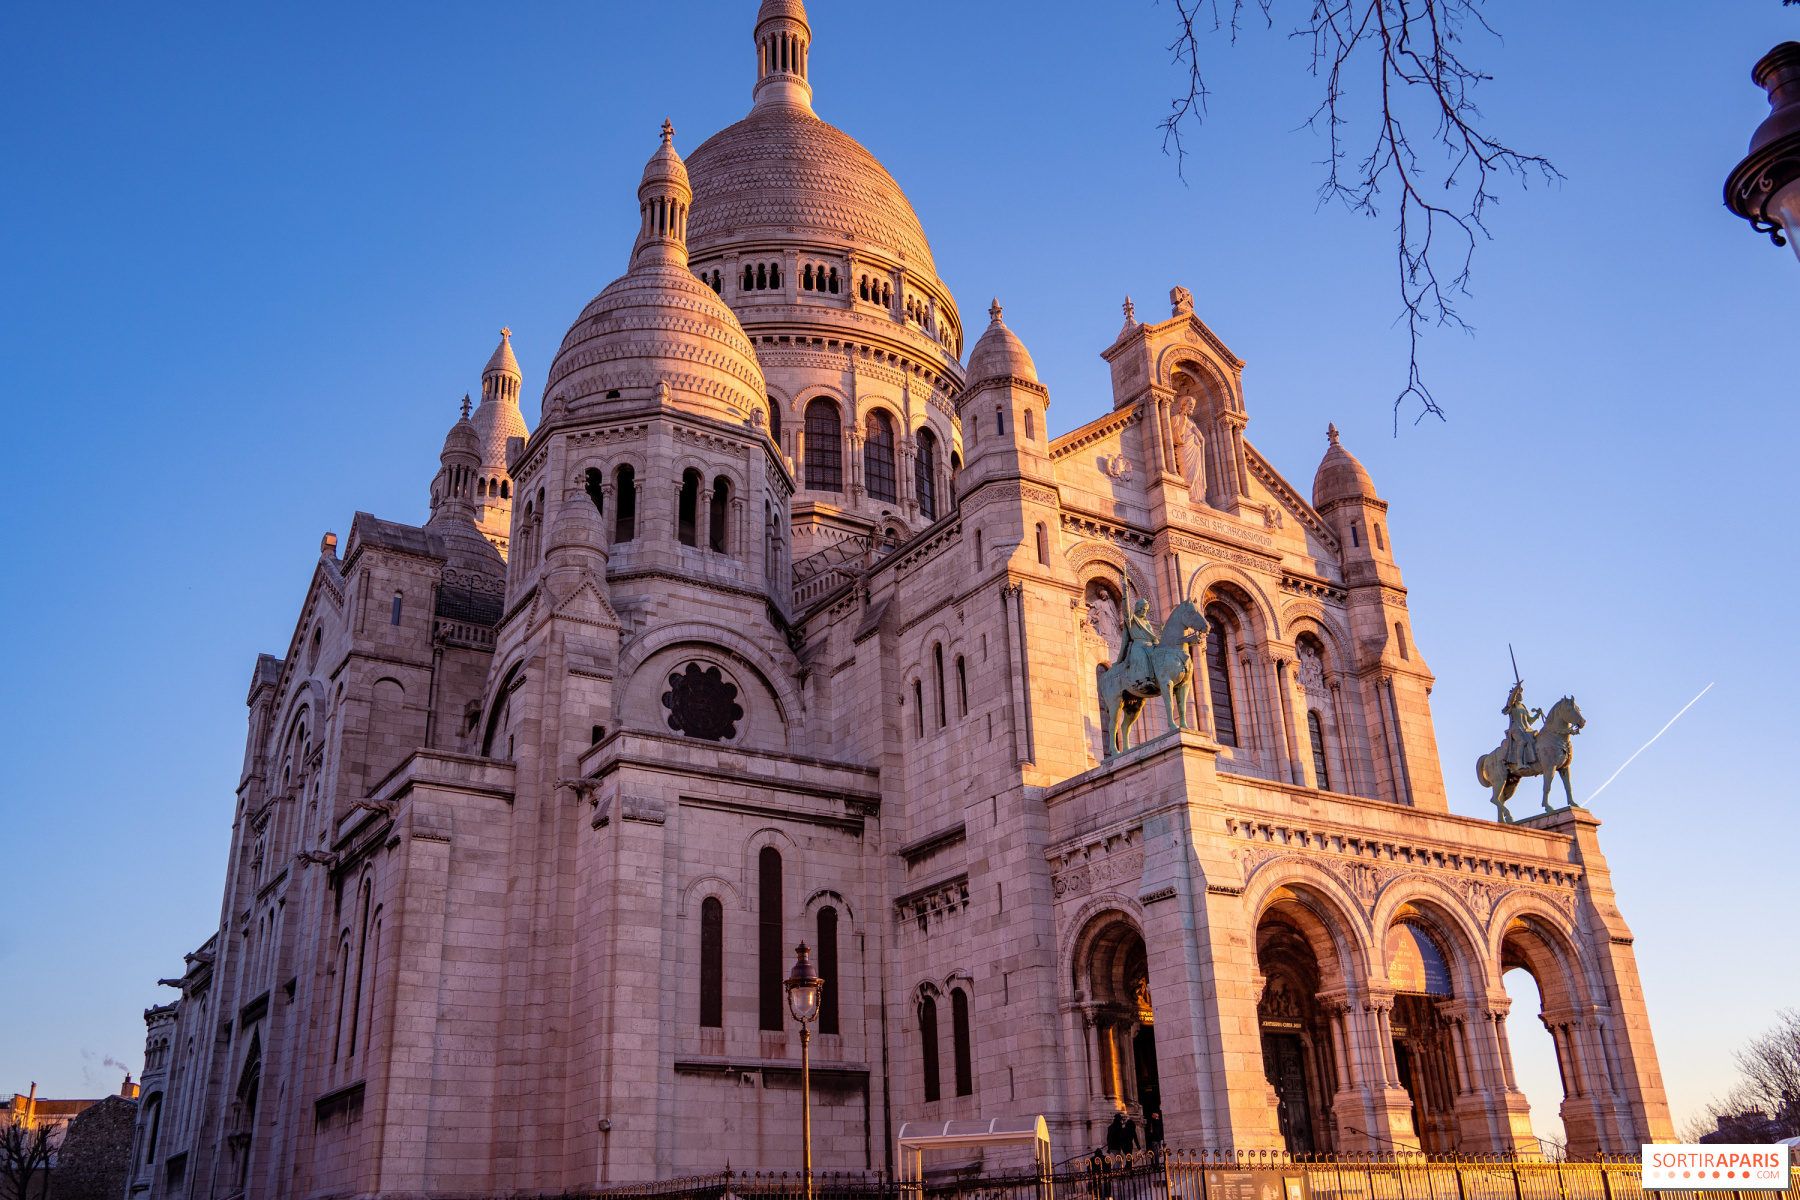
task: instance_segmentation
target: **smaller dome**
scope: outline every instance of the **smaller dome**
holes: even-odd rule
[[[469,399],[466,395],[464,401],[464,414],[452,427],[447,435],[442,454],[445,459],[454,454],[464,454],[479,460],[482,453],[481,437],[467,411]]]
[[[496,373],[505,373],[517,377],[522,374],[510,344],[510,328],[503,328],[501,332],[502,339],[483,371],[483,377]]]
[[[672,145],[674,130],[671,122],[665,119],[661,128],[661,145],[647,162],[640,184],[640,198],[646,188],[663,188],[674,187],[691,195],[691,188],[686,167]]]
[[[1334,424],[1328,427],[1329,446],[1318,468],[1313,485],[1313,508],[1320,510],[1335,502],[1354,499],[1376,499],[1377,495],[1370,475],[1359,461],[1341,446],[1337,429]]]
[[[1005,376],[1016,376],[1034,383],[1038,382],[1034,361],[1021,340],[1003,323],[1001,306],[995,298],[989,309],[991,323],[970,353],[966,375],[971,384],[990,378]]]
[[[803,0],[763,0],[756,17],[756,26],[760,27],[763,22],[774,18],[787,17],[806,23],[807,17]]]

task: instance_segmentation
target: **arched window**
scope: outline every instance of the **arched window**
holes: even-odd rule
[[[968,997],[963,988],[952,988],[953,1053],[955,1077],[955,1095],[960,1096],[972,1095],[973,1091]]]
[[[598,513],[604,516],[604,475],[598,468],[588,468],[585,473],[585,492],[589,495],[595,506]]]
[[[771,263],[769,269],[769,286],[773,289],[780,289],[782,286],[781,268],[779,263]]]
[[[145,1123],[147,1128],[146,1145],[144,1160],[145,1165],[153,1164],[156,1160],[160,1131],[162,1100],[161,1092],[150,1095],[145,1106],[147,1115]]]
[[[754,289],[755,285],[754,269],[746,263],[740,283],[742,291],[749,291]]]
[[[631,542],[635,536],[635,516],[636,498],[635,469],[629,465],[620,465],[615,474],[615,523],[614,542],[619,543]]]
[[[892,503],[897,501],[897,478],[895,464],[895,443],[893,423],[885,411],[877,409],[869,413],[866,423],[864,466],[865,484],[871,499]]]
[[[867,275],[860,276],[859,288],[860,298],[866,302],[870,299],[869,285]]]
[[[1006,431],[1005,426],[1005,412],[1004,408],[996,407],[996,433],[1004,437]]]
[[[912,688],[915,713],[915,726],[916,736],[921,739],[925,736],[923,708],[922,682],[914,680]]]
[[[937,707],[936,715],[938,728],[944,727],[947,722],[944,655],[941,644],[934,644],[933,649],[935,683]]]
[[[801,281],[801,285],[804,290],[813,290],[813,269],[810,263],[803,266],[803,272]]]
[[[785,1027],[783,1009],[783,983],[782,860],[777,848],[765,846],[759,854],[759,1029],[781,1032]]]
[[[836,1035],[840,1033],[839,973],[838,960],[838,912],[834,907],[824,907],[819,912],[817,918],[818,969],[822,986],[819,1015],[819,1033]]]
[[[1350,523],[1350,530],[1353,546],[1358,547],[1361,545],[1357,522],[1353,520]]]
[[[1024,429],[1026,440],[1035,440],[1036,436],[1035,429],[1035,418],[1033,409],[1028,408],[1024,410]]]
[[[1035,530],[1037,558],[1041,565],[1049,565],[1049,545],[1046,525],[1042,522],[1037,522]]]
[[[757,264],[755,271],[755,287],[759,290],[765,290],[768,286],[768,274],[766,264]]]
[[[975,546],[976,568],[978,572],[985,569],[985,564],[983,548],[982,531],[978,528],[975,532]]]
[[[840,283],[837,269],[834,267],[830,269],[828,276],[828,290],[830,294],[839,294],[840,290]]]
[[[501,498],[510,499],[510,481],[503,479],[500,485],[500,492]]]
[[[1400,622],[1396,622],[1394,627],[1399,654],[1403,660],[1410,660],[1410,655],[1404,628]]]
[[[727,553],[727,506],[729,501],[730,481],[726,476],[717,476],[713,482],[709,508],[709,546],[714,552]]]
[[[782,431],[781,424],[781,402],[771,394],[769,398],[769,408],[768,413],[770,436],[780,448]]]
[[[933,996],[927,995],[922,998],[919,1008],[924,1081],[925,1102],[934,1102],[940,1099],[938,1028],[937,1008]]]
[[[1386,550],[1384,534],[1381,524],[1378,522],[1372,525],[1377,549]]]
[[[403,607],[403,593],[397,590],[393,597],[391,611],[391,624],[397,626],[401,623],[401,618]]]
[[[915,462],[915,492],[921,513],[928,520],[934,520],[936,516],[935,492],[936,438],[929,429],[921,428],[917,434],[917,452]]]
[[[709,896],[703,902],[701,911],[700,982],[700,1026],[708,1028],[723,1028],[723,914],[722,903],[718,897]]]
[[[842,462],[841,429],[837,406],[828,399],[818,398],[810,402],[805,411],[805,461],[806,487],[812,490],[842,492]]]
[[[959,717],[966,717],[968,713],[968,700],[966,666],[964,656],[958,655],[955,660],[957,683],[959,699]]]
[[[683,474],[678,503],[678,540],[682,545],[693,546],[697,544],[696,537],[697,511],[701,478],[698,471],[688,468]]]
[[[1215,732],[1219,744],[1237,747],[1239,743],[1236,730],[1229,672],[1229,651],[1227,639],[1228,620],[1222,607],[1215,605],[1205,613],[1209,627],[1206,642],[1206,659]]]
[[[1307,723],[1315,772],[1316,786],[1324,790],[1331,790],[1331,785],[1325,749],[1325,744],[1322,721],[1317,710],[1309,710],[1307,714]]]

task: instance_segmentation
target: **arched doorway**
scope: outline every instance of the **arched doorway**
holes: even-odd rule
[[[1090,1090],[1098,1118],[1108,1109],[1125,1112],[1139,1123],[1140,1136],[1143,1129],[1142,1118],[1162,1111],[1154,1029],[1154,1012],[1149,985],[1147,951],[1141,932],[1121,913],[1108,913],[1094,919],[1080,959],[1076,990],[1082,1000],[1091,1040],[1089,1059],[1095,1080]]]
[[[1445,1155],[1457,1151],[1460,1141],[1456,1101],[1462,1091],[1451,1032],[1444,1008],[1455,996],[1446,936],[1433,913],[1410,904],[1401,906],[1386,933],[1384,951],[1388,981],[1395,994],[1389,1021],[1397,1082],[1411,1098],[1412,1125],[1423,1151]]]
[[[1317,998],[1336,980],[1327,980],[1319,953],[1323,949],[1328,964],[1335,965],[1330,936],[1323,922],[1299,893],[1280,889],[1257,924],[1257,959],[1264,983],[1257,1007],[1265,1077],[1274,1096],[1278,1124],[1289,1154],[1328,1152],[1336,1145],[1333,1102],[1339,1083],[1329,1021]]]

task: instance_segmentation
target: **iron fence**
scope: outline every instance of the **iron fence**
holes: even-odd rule
[[[1571,1162],[1530,1161],[1503,1157],[1440,1157],[1405,1153],[1302,1156],[1252,1151],[1168,1152],[1069,1160],[1047,1175],[1021,1174],[929,1173],[923,1182],[902,1182],[877,1172],[815,1173],[810,1200],[1726,1200],[1800,1200],[1800,1172],[1785,1190],[1726,1193],[1656,1190],[1647,1198],[1641,1186],[1640,1162],[1634,1157]],[[565,1200],[805,1200],[809,1194],[799,1173],[724,1172],[613,1187],[561,1197]]]

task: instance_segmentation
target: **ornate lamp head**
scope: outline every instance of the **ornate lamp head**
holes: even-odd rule
[[[785,985],[790,1012],[796,1021],[803,1025],[809,1024],[818,1014],[822,998],[823,982],[810,961],[810,949],[802,942],[797,947],[797,958]]]

